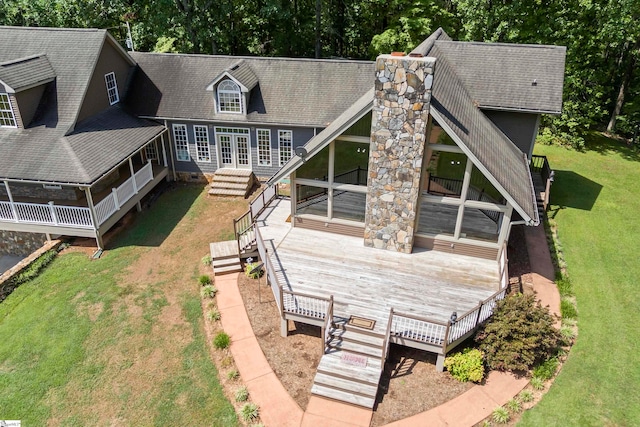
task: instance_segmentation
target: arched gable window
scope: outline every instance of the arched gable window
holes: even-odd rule
[[[226,112],[229,113],[241,113],[243,112],[241,91],[239,86],[231,80],[227,79],[220,82],[217,89],[218,97],[218,110],[222,113]]]

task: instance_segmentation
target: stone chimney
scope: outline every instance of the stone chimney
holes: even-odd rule
[[[369,163],[368,192],[366,202],[365,229],[364,238],[366,246],[408,253],[412,252],[419,200],[421,171],[425,152],[426,131],[431,95],[435,58],[429,57],[399,56],[392,55],[380,55],[376,62],[375,96],[372,112],[371,141]]]

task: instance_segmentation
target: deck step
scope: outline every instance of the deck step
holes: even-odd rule
[[[240,264],[235,264],[233,265],[229,265],[221,267],[214,267],[214,276],[236,272],[241,272],[242,268]]]
[[[213,181],[210,185],[211,190],[212,189],[227,189],[234,190],[232,189],[241,190],[245,190],[248,183],[244,182],[235,182],[217,181]]]
[[[347,341],[357,342],[362,344],[371,346],[375,348],[381,348],[384,343],[384,336],[376,334],[361,333],[351,328],[348,329],[342,328],[331,329],[330,334],[337,339],[341,339]]]
[[[216,170],[215,174],[218,175],[242,176],[248,176],[252,175],[252,171],[249,169],[242,169],[224,168],[220,168]]]
[[[342,351],[358,354],[369,358],[368,363],[373,364],[376,366],[380,366],[381,360],[381,349],[357,342],[344,340],[334,337],[332,337],[327,343],[327,349],[326,353],[330,354]]]
[[[257,180],[251,170],[222,168],[217,170],[214,174],[208,194],[214,196],[237,196],[246,198],[253,188]]]
[[[214,276],[234,272],[238,272],[242,271],[242,267],[239,253],[237,243],[234,239],[230,241],[216,242],[210,244],[211,264],[214,272]]]
[[[212,196],[239,196],[244,197],[246,192],[245,190],[239,190],[223,188],[214,188],[209,190],[208,194]]]
[[[313,384],[311,391],[313,394],[340,401],[368,408],[373,408],[375,401],[375,397],[366,397],[354,394],[351,392],[337,389],[318,384]]]
[[[238,255],[236,253],[236,256],[232,258],[218,258],[214,260],[212,260],[212,265],[214,268],[221,267],[225,267],[231,265],[239,265],[240,263],[240,259]]]
[[[376,385],[378,384],[381,376],[381,371],[379,367],[369,364],[363,368],[354,369],[354,367],[343,362],[339,354],[326,354],[321,359],[316,371],[319,373],[328,374],[349,379],[367,384]]]
[[[377,391],[377,384],[373,385],[355,381],[347,378],[335,376],[328,374],[318,372],[314,379],[314,384],[345,391],[365,397],[375,398]]]

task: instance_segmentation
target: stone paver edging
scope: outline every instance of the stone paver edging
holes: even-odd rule
[[[260,407],[260,416],[265,426],[302,427],[320,426],[327,427],[369,427],[373,411],[314,396],[311,397],[306,411],[302,410],[288,393],[271,368],[254,335],[238,286],[239,273],[216,276],[215,281],[218,292],[216,298],[223,328],[231,337],[230,350],[240,374],[251,396],[251,400]],[[528,384],[528,378],[517,378],[508,373],[491,372],[483,385],[477,385],[455,398],[435,408],[389,424],[386,427],[406,427],[419,425],[440,426],[472,426],[489,416],[496,407],[504,405]],[[559,313],[559,294],[553,282],[553,268],[542,227],[527,227],[526,239],[533,276],[533,285],[543,306],[549,306],[551,313]]]

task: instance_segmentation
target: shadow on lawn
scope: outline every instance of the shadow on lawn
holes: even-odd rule
[[[551,205],[553,205],[549,212],[549,216],[553,218],[559,209],[572,208],[591,211],[603,187],[598,183],[572,171],[562,170],[555,170],[555,179],[551,189]]]
[[[133,245],[138,246],[150,246],[157,247],[165,240],[188,211],[202,192],[202,185],[178,183],[172,183],[159,186],[143,200],[144,208],[142,212],[135,215],[132,221],[116,228],[114,237],[106,242],[106,249],[114,249]]]
[[[610,155],[616,153],[618,153],[623,159],[631,161],[640,161],[640,149],[638,145],[629,145],[622,141],[607,137],[599,133],[593,132],[586,138],[585,151],[590,151],[598,153],[602,155]]]

